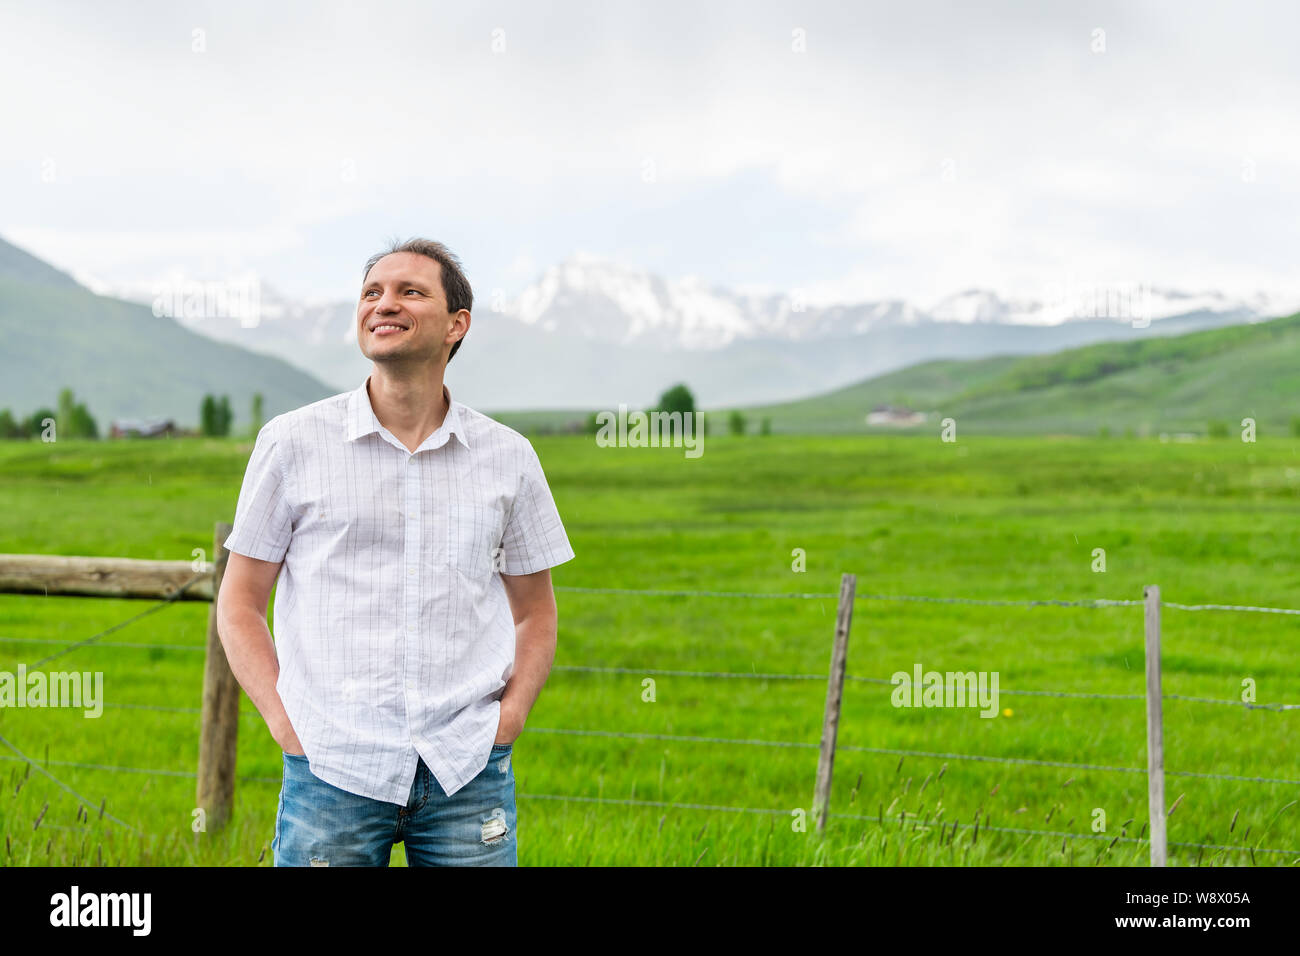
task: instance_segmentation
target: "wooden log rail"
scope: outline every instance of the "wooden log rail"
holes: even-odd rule
[[[193,562],[181,560],[144,560],[123,558],[13,554],[0,554],[0,593],[35,594],[165,600],[198,573]],[[205,576],[188,587],[178,600],[213,601],[212,562],[200,565]]]

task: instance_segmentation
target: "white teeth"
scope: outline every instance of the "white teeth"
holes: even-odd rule
[[[405,330],[401,327],[392,325],[383,325],[375,328],[373,331],[379,331],[385,329]]]

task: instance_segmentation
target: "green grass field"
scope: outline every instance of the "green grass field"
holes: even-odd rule
[[[830,819],[824,838],[791,825],[812,798],[826,681],[649,675],[656,670],[825,675],[829,661],[836,601],[560,593],[559,667],[628,668],[628,674],[556,670],[515,747],[521,865],[973,864],[1102,865],[1145,863],[1148,849],[1137,838],[1146,823],[1146,774],[852,751],[856,747],[1145,768],[1145,727],[1142,701],[1006,695],[1017,689],[1139,695],[1143,692],[1142,608],[980,606],[862,599],[857,602],[849,653],[849,675],[882,679],[901,669],[998,671],[1007,715],[984,720],[972,709],[895,709],[887,684],[847,683]],[[836,593],[841,572],[857,572],[859,593],[1002,599],[1141,599],[1143,584],[1161,584],[1165,601],[1300,607],[1295,520],[1300,511],[1300,441],[1284,437],[1180,443],[1072,438],[796,437],[710,438],[697,461],[671,449],[600,449],[589,436],[534,439],[578,558],[555,571],[557,587]],[[206,604],[179,602],[50,663],[47,669],[103,671],[108,705],[99,720],[66,710],[0,709],[0,735],[94,805],[87,818],[76,799],[0,745],[0,864],[270,865],[281,753],[247,700],[241,730],[235,819],[222,835],[191,832]],[[231,519],[250,445],[230,440],[108,443],[0,443],[0,551],[190,560],[193,548],[211,549],[214,521]],[[1164,609],[1164,693],[1239,700],[1244,678],[1255,680],[1259,703],[1300,702],[1296,616]],[[1168,776],[1169,841],[1289,849],[1287,854],[1170,847],[1171,864],[1293,865],[1300,861],[1300,809],[1295,785]],[[1300,713],[1166,700],[1165,733],[1168,769],[1300,781],[1296,726]],[[0,670],[13,671],[144,610],[149,602],[0,595]],[[1107,817],[1102,840],[1000,832],[996,828],[1092,834],[1095,809]],[[798,743],[784,748],[671,737]],[[807,572],[791,571],[794,548],[806,551]],[[1093,572],[1093,548],[1105,548],[1106,572]],[[655,676],[655,702],[642,701],[644,677]],[[98,815],[101,803],[134,832]]]

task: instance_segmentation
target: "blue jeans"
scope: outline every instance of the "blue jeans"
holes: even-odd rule
[[[450,798],[421,759],[406,807],[354,794],[320,780],[311,771],[304,755],[283,754],[283,779],[272,846],[275,866],[388,866],[393,845],[404,842],[408,866],[517,866],[515,783],[511,757],[512,745],[494,745],[485,769]]]

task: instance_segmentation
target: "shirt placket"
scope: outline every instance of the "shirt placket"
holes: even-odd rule
[[[415,454],[408,454],[405,465],[404,486],[405,520],[403,561],[404,575],[403,603],[405,627],[404,677],[407,701],[406,707],[412,742],[419,748],[425,744],[422,734],[422,710],[418,693],[418,684],[421,656],[418,645],[419,633],[419,557],[422,538],[421,529],[422,522],[419,460]]]

